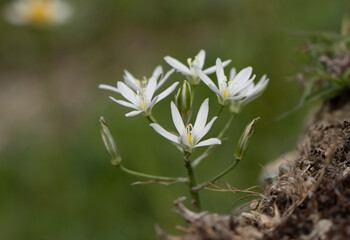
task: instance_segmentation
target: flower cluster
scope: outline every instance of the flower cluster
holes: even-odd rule
[[[167,139],[175,143],[187,152],[191,152],[194,148],[211,145],[222,144],[218,138],[212,138],[204,141],[200,141],[209,131],[217,117],[213,117],[208,124],[206,123],[209,111],[209,100],[207,99],[203,102],[200,108],[194,125],[188,123],[192,112],[192,102],[194,94],[191,90],[191,86],[198,85],[201,81],[211,89],[218,96],[218,103],[224,106],[230,103],[230,111],[238,114],[245,105],[260,96],[269,81],[264,75],[257,84],[254,83],[255,75],[252,75],[252,67],[247,67],[243,69],[236,74],[236,69],[232,68],[230,72],[229,78],[227,78],[224,72],[224,67],[228,65],[232,60],[227,60],[223,62],[219,57],[216,61],[216,65],[203,70],[206,55],[203,49],[193,58],[187,58],[188,66],[169,56],[163,58],[173,68],[164,74],[162,66],[157,66],[153,72],[151,78],[144,77],[140,79],[135,78],[129,71],[124,70],[124,82],[118,81],[116,87],[100,83],[99,88],[112,91],[123,96],[125,100],[121,100],[110,96],[110,99],[117,103],[134,110],[124,115],[130,117],[141,114],[147,117],[151,122],[150,126],[158,133]],[[179,84],[177,81],[156,96],[155,94],[166,82],[175,70],[184,75],[187,79],[176,94],[175,101],[170,104],[172,118],[178,135],[172,133],[166,130],[160,125],[154,121],[152,114],[152,110],[156,103],[164,99],[174,91]],[[216,72],[217,82],[217,87],[207,75]]]

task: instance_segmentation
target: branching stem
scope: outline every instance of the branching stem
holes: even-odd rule
[[[188,182],[188,179],[186,178],[181,178],[183,177],[176,178],[160,176],[152,175],[139,172],[131,170],[127,168],[122,165],[119,165],[119,168],[123,171],[129,174],[139,177],[151,179],[157,181],[161,181],[178,182],[184,182],[184,183]]]
[[[237,166],[240,161],[241,160],[235,159],[235,161],[226,169],[220,173],[219,174],[208,181],[204,182],[200,184],[195,187],[192,188],[192,191],[198,191],[203,188],[213,183],[218,180],[222,177],[228,173]]]
[[[191,153],[185,151],[184,154],[184,160],[185,166],[187,170],[189,183],[189,189],[192,200],[192,204],[194,208],[198,211],[201,209],[199,196],[198,192],[192,190],[193,187],[196,186],[196,181],[195,179],[193,169],[190,160]]]
[[[202,160],[209,156],[214,149],[215,147],[215,145],[212,145],[206,149],[202,154],[193,161],[192,166],[193,168],[197,166]],[[228,120],[226,124],[222,130],[218,135],[217,138],[222,138],[230,126],[235,116],[235,114],[232,114]]]

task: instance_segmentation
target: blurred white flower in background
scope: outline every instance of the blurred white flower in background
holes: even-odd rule
[[[187,152],[191,152],[193,148],[205,146],[221,144],[221,141],[217,138],[211,138],[200,142],[201,139],[208,133],[217,117],[213,117],[209,123],[206,124],[209,110],[209,99],[206,99],[202,104],[198,112],[194,125],[190,124],[189,123],[186,127],[182,119],[179,111],[175,104],[171,101],[171,111],[173,122],[178,132],[179,136],[167,131],[157,123],[149,124],[157,133],[171,141],[176,143],[184,147]]]
[[[199,84],[200,80],[197,75],[196,68],[202,70],[204,65],[205,59],[205,55],[206,55],[204,50],[200,50],[200,52],[196,55],[194,59],[190,58],[187,59],[188,67],[183,64],[179,61],[169,56],[164,57],[164,60],[171,66],[179,72],[186,76],[191,84],[195,85]],[[204,73],[209,74],[213,73],[216,70],[216,66],[212,66],[204,70],[203,69]],[[232,60],[227,60],[222,63],[223,67],[227,66],[231,61]]]
[[[7,21],[15,25],[32,25],[43,26],[58,25],[63,23],[67,21],[72,14],[72,10],[71,6],[67,3],[60,0],[16,0],[11,3],[5,7],[4,12],[5,17]]]

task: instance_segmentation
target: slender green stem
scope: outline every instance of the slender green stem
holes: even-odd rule
[[[147,120],[151,123],[157,123],[156,119],[154,118],[152,114],[146,116]]]
[[[198,157],[193,161],[192,166],[193,168],[197,166],[202,160],[209,156],[214,149],[215,147],[215,145],[211,145]],[[230,126],[235,116],[235,114],[232,114],[228,120],[226,124],[222,130],[218,135],[217,138],[221,139],[226,132]]]
[[[201,209],[199,196],[198,192],[192,190],[193,187],[196,186],[196,181],[194,175],[193,169],[191,165],[190,159],[191,153],[185,151],[184,154],[184,160],[185,166],[187,169],[189,184],[189,189],[192,200],[192,204],[194,208],[198,211],[202,210]]]
[[[160,176],[152,175],[139,172],[131,170],[127,168],[122,165],[119,165],[119,168],[123,171],[129,174],[139,177],[151,179],[157,181],[161,181],[178,182],[188,182],[188,179],[186,178],[181,178],[183,177],[176,178]]]
[[[191,104],[190,105],[192,106],[194,99],[196,88],[197,85],[191,84]]]
[[[229,172],[237,166],[240,161],[241,160],[235,159],[235,161],[226,169],[220,173],[219,174],[208,181],[204,182],[200,184],[195,187],[192,188],[192,191],[198,191],[203,188],[213,183],[218,180]]]
[[[226,105],[221,105],[221,106],[216,116],[219,117],[219,116],[222,112],[225,106]]]

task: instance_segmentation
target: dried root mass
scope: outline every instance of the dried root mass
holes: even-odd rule
[[[190,211],[177,201],[176,205],[180,212],[191,224],[189,228],[181,229],[187,233],[183,236],[171,236],[156,228],[159,239],[169,240],[224,239],[300,239],[304,240],[313,239],[350,239],[350,106],[349,91],[334,99],[327,101],[315,115],[309,125],[307,133],[299,147],[299,157],[292,162],[292,170],[277,178],[274,182],[267,186],[264,193],[258,201],[251,205],[251,210],[239,214],[223,215],[203,213],[199,214]],[[182,214],[186,213],[187,217]]]

